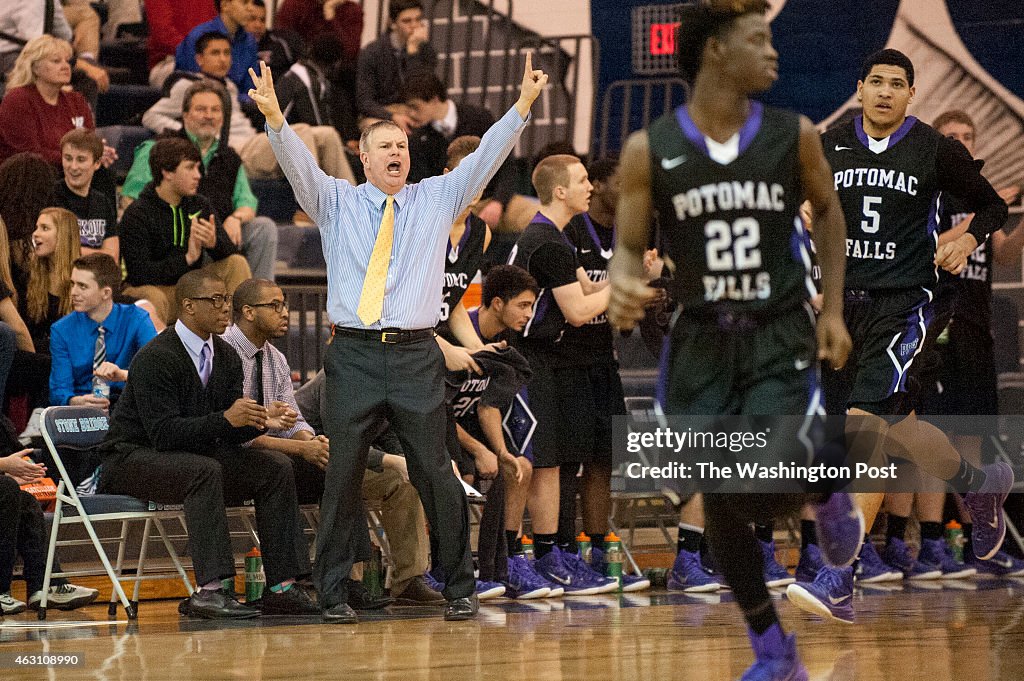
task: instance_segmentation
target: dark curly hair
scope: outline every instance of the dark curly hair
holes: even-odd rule
[[[36,228],[36,221],[42,209],[55,205],[56,170],[39,155],[31,152],[23,152],[11,156],[0,165],[0,216],[6,228],[11,250],[11,258],[19,266],[24,268],[27,264],[29,251],[29,238]]]
[[[708,39],[725,35],[735,20],[744,15],[753,13],[764,14],[769,8],[768,0],[701,0],[700,2],[682,7],[679,14],[680,22],[676,39],[678,68],[683,79],[692,84],[701,68],[704,48]]]

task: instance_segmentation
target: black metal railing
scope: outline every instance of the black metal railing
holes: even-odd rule
[[[274,344],[284,353],[293,372],[297,372],[299,383],[303,384],[312,378],[323,365],[323,357],[330,331],[330,323],[326,313],[327,291],[326,285],[281,285],[289,306],[290,317],[289,332]]]
[[[610,84],[604,94],[599,117],[595,153],[598,158],[618,152],[626,138],[634,131],[648,126],[653,120],[684,102],[688,91],[686,83],[680,78],[619,80]]]

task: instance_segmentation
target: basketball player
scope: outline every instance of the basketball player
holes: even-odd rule
[[[613,291],[609,320],[620,328],[630,328],[644,316],[644,304],[654,295],[643,274],[643,258],[654,212],[661,226],[666,262],[675,263],[672,296],[681,303],[663,358],[658,398],[666,414],[721,415],[813,414],[816,410],[817,358],[842,367],[851,343],[842,320],[844,223],[819,137],[808,119],[757,104],[750,96],[768,89],[777,77],[778,54],[773,49],[764,0],[732,0],[683,7],[678,42],[680,72],[692,85],[690,102],[629,137],[621,161],[621,196],[617,212],[618,240],[611,270]],[[762,552],[749,524],[797,510],[809,495],[755,494],[738,495],[704,494],[707,542],[745,617],[756,660],[742,677],[744,681],[808,679],[791,636],[784,635],[763,579]],[[834,564],[849,564],[856,556],[864,523],[847,494],[833,493],[826,500],[816,496],[822,552]],[[806,196],[818,214],[814,236],[823,275],[824,302],[816,327],[807,301],[813,291],[798,210]]]
[[[974,416],[953,422],[956,431],[950,436],[958,451],[975,465],[980,465],[982,442],[988,420],[980,417],[998,414],[997,381],[992,332],[992,263],[1019,267],[1024,246],[1024,223],[1019,223],[1011,231],[997,230],[969,256],[967,265],[956,278],[942,270],[935,300],[948,299],[948,316],[943,320],[936,315],[935,334],[942,333],[934,347],[938,359],[937,375],[930,381],[922,377],[923,413]],[[1013,576],[1024,574],[1024,562],[1001,550],[989,560],[977,559],[970,544],[971,518],[964,516],[966,566],[951,560],[951,552],[940,535],[944,493],[917,495],[918,511],[921,521],[922,547],[919,559],[942,566],[944,578],[976,571],[985,576]],[[941,134],[962,143],[971,156],[975,155],[976,127],[972,118],[962,110],[949,110],[937,117],[931,125]],[[953,196],[943,208],[940,226],[939,245],[956,238],[966,230],[972,217]],[[1006,203],[1013,203],[1020,194],[1019,186],[997,191]],[[942,386],[941,392],[935,389],[936,384]]]
[[[532,475],[532,462],[528,453],[514,450],[503,430],[502,421],[516,394],[529,377],[530,369],[524,358],[513,349],[499,348],[493,351],[478,352],[474,355],[484,372],[482,376],[470,375],[461,383],[453,400],[453,410],[464,446],[484,448],[495,460],[492,470],[477,469],[481,476],[493,477],[494,482],[487,491],[487,500],[480,526],[478,553],[481,580],[503,582],[506,597],[521,599],[543,598],[552,595],[548,582],[539,576],[522,554],[508,554],[505,532],[507,515],[521,520]],[[482,343],[492,344],[510,340],[513,333],[521,332],[533,315],[533,307],[539,290],[533,277],[520,268],[510,265],[491,267],[483,280],[481,306],[468,312],[468,321]],[[518,521],[513,525],[518,536]]]
[[[914,95],[914,67],[904,53],[886,48],[867,57],[856,89],[864,114],[826,132],[821,138],[848,225],[845,318],[855,341],[850,361],[842,371],[825,373],[826,406],[831,413],[848,413],[848,440],[872,452],[870,464],[883,464],[888,454],[912,461],[925,473],[969,491],[963,498],[974,519],[972,546],[978,558],[990,558],[998,551],[1006,530],[1001,506],[1013,483],[1012,469],[1002,462],[979,468],[962,458],[939,428],[915,418],[907,399],[907,371],[924,344],[932,313],[933,290],[938,266],[957,276],[966,267],[969,255],[1007,220],[1007,206],[981,174],[965,148],[905,112]],[[802,609],[843,622],[853,622],[853,569],[823,566],[812,583],[799,582],[788,587],[787,596]],[[959,198],[975,216],[964,233],[937,246],[937,220],[946,192]],[[858,494],[858,503],[870,529],[885,494]]]
[[[594,435],[579,427],[588,421],[585,411],[593,407],[581,397],[580,388],[589,380],[584,368],[578,367],[561,342],[567,326],[581,326],[607,310],[609,295],[607,280],[593,283],[578,262],[576,250],[563,231],[572,218],[588,209],[592,187],[583,164],[573,155],[557,154],[540,160],[531,177],[541,203],[538,213],[520,236],[510,256],[510,263],[528,271],[541,287],[533,316],[515,345],[529,361],[533,375],[527,387],[527,403],[537,423],[531,440],[534,468],[528,502],[534,533],[537,572],[569,595],[589,595],[617,589],[617,581],[599,576],[565,543],[558,545],[560,465],[588,452],[581,444]]]
[[[582,507],[583,531],[590,539],[592,548],[591,565],[601,575],[605,575],[604,544],[611,507],[612,417],[625,414],[624,395],[613,346],[612,331],[605,314],[600,314],[581,326],[568,326],[560,342],[567,364],[578,367],[580,382],[575,385],[577,398],[584,407],[576,412],[579,417],[574,428],[581,438],[572,461],[560,466],[560,509],[558,527],[558,545],[572,547],[576,537],[577,493]],[[579,265],[593,283],[607,282],[607,266],[614,248],[614,214],[618,197],[617,159],[606,158],[593,162],[588,169],[588,178],[593,187],[588,211],[574,217],[564,231],[575,248]],[[625,592],[640,591],[650,587],[650,581],[638,575],[624,574],[622,587]]]
[[[452,225],[449,241],[446,247],[445,274],[441,313],[437,333],[451,343],[473,350],[480,348],[480,342],[469,320],[466,308],[462,300],[466,291],[479,272],[491,239],[491,232],[486,223],[470,211],[471,207],[462,212]],[[452,170],[468,155],[479,147],[481,138],[467,135],[456,138],[448,145],[446,171]]]

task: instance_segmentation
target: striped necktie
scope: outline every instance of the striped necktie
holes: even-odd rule
[[[100,326],[98,328],[98,335],[95,344],[93,363],[93,374],[95,375],[101,365],[106,362],[106,355],[105,332],[104,327]]]
[[[212,363],[210,360],[210,351],[209,346],[204,343],[201,350],[199,368],[199,377],[204,387],[206,387],[212,370]]]
[[[380,226],[368,264],[357,311],[359,319],[368,326],[381,319],[384,295],[393,242],[394,222],[394,197],[389,195],[386,201]]]

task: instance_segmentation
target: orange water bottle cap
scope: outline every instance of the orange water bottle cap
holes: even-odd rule
[[[946,529],[954,530],[957,529],[962,529],[962,526],[955,520],[951,520],[945,525]]]
[[[521,539],[521,543],[524,545],[533,545],[533,540],[528,536],[523,535]]]
[[[257,547],[253,547],[251,551],[246,554],[246,557],[261,557],[261,552],[259,548]]]
[[[619,542],[621,541],[619,537],[612,531],[607,534],[605,538],[605,542],[611,542],[609,541]]]
[[[584,541],[582,542],[590,541],[590,537],[586,534],[584,532],[580,532],[578,536],[576,537],[576,541],[579,542]]]

